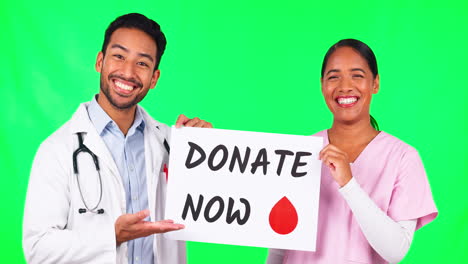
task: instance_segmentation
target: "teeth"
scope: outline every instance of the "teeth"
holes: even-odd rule
[[[349,104],[353,103],[357,101],[357,98],[355,97],[348,97],[346,98],[339,98],[338,101],[339,104]]]
[[[132,91],[133,90],[133,86],[131,86],[124,84],[120,82],[115,82],[116,86],[117,86],[122,89],[129,91]]]

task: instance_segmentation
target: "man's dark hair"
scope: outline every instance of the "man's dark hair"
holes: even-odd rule
[[[155,42],[157,47],[156,54],[156,61],[154,71],[157,70],[162,56],[165,50],[166,44],[166,39],[164,34],[161,30],[159,24],[143,15],[138,13],[128,13],[130,14],[123,15],[115,19],[108,27],[105,32],[104,40],[102,48],[102,52],[105,56],[105,52],[110,40],[111,36],[117,29],[122,28],[138,29],[148,34]]]

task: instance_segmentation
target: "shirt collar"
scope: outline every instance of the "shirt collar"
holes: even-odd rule
[[[97,94],[90,103],[88,107],[88,114],[98,133],[101,135],[107,127],[115,123],[97,102]],[[128,132],[129,135],[133,134],[136,129],[142,132],[145,128],[145,124],[141,110],[137,105],[135,119],[133,123]]]
[[[143,131],[145,127],[145,121],[144,121],[141,108],[137,105],[135,117],[134,121],[129,131],[132,135],[134,133],[133,128],[134,130],[134,127],[138,130],[142,132],[144,132]]]

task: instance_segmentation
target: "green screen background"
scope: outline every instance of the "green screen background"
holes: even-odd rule
[[[105,28],[116,16],[130,12],[140,12],[160,22],[168,40],[167,50],[162,60],[160,81],[143,102],[143,106],[159,121],[173,125],[178,114],[201,117],[213,123],[216,128],[308,135],[330,127],[332,118],[321,96],[319,79],[322,59],[329,46],[343,38],[356,38],[370,44],[377,56],[381,78],[381,90],[374,98],[371,111],[383,130],[396,136],[418,149],[423,160],[440,214],[435,221],[417,231],[411,248],[403,263],[463,263],[468,261],[467,244],[468,230],[467,176],[466,153],[467,119],[468,3],[464,1],[395,1],[391,3],[340,1],[326,1],[318,2],[302,0],[276,1],[267,0],[207,1],[51,1],[1,1],[0,16],[1,77],[4,112],[0,118],[1,166],[0,241],[3,263],[25,263],[21,246],[21,227],[24,203],[30,168],[35,152],[42,141],[71,117],[80,102],[89,101],[98,90],[98,74],[94,69],[95,58],[102,44]],[[190,242],[188,246],[189,263],[263,263],[267,249]]]

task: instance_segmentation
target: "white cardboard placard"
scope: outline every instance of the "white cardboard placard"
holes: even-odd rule
[[[186,225],[185,229],[164,234],[166,238],[172,239],[238,245],[311,251],[315,251],[320,187],[321,163],[318,159],[318,154],[323,146],[323,139],[319,137],[276,134],[215,129],[191,128],[173,128],[171,136],[171,151],[168,174],[168,185],[165,218]]]

